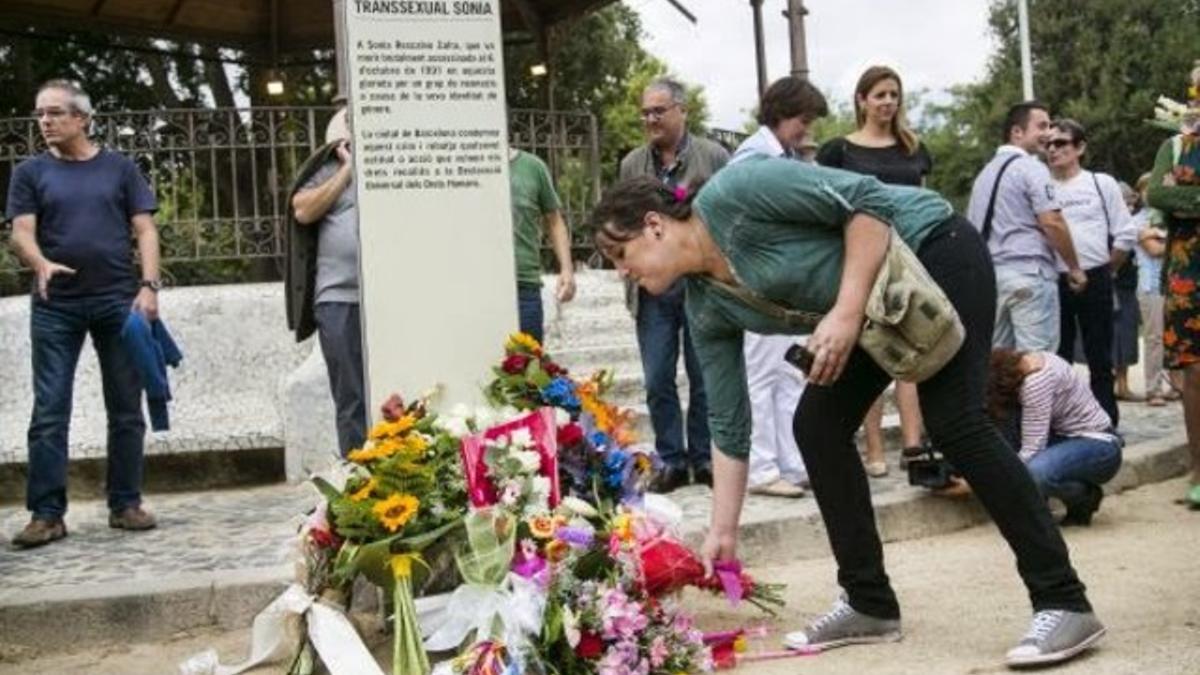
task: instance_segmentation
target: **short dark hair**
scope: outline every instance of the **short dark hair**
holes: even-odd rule
[[[656,212],[678,220],[686,220],[692,215],[692,202],[700,186],[673,189],[657,179],[649,176],[637,176],[619,182],[607,191],[593,210],[591,216],[594,240],[601,251],[637,238],[645,227],[645,215],[649,212]]]
[[[1055,120],[1051,123],[1051,127],[1055,129],[1068,134],[1071,138],[1072,144],[1077,145],[1087,140],[1084,126],[1076,120],[1068,118],[1060,118]]]
[[[1031,114],[1035,110],[1041,110],[1049,114],[1049,108],[1044,104],[1035,100],[1030,100],[1016,104],[1009,108],[1004,119],[1002,133],[1002,142],[1009,143],[1011,136],[1011,131],[1015,126],[1023,129],[1028,125]]]
[[[785,119],[805,115],[817,118],[828,115],[829,109],[824,95],[808,80],[793,76],[786,76],[773,82],[764,93],[761,100],[757,119],[759,123],[769,128],[773,128]]]

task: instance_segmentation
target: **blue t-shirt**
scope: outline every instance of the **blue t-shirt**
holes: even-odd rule
[[[117,293],[132,294],[137,287],[132,255],[133,243],[131,219],[135,214],[157,211],[155,196],[135,164],[120,153],[103,149],[87,161],[65,161],[46,152],[23,162],[14,169],[10,183],[5,218],[9,220],[25,215],[36,215],[36,239],[43,255],[49,260],[77,270],[74,275],[57,275],[50,281],[49,297],[77,297]]]

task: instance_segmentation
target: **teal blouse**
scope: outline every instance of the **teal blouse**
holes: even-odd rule
[[[794,309],[825,313],[833,306],[841,279],[844,248],[844,227],[855,213],[865,213],[893,226],[908,245],[915,251],[934,228],[954,214],[951,206],[935,192],[918,188],[886,185],[869,176],[779,158],[755,157],[724,168],[698,193],[694,205],[740,284],[765,298]],[[743,331],[765,334],[797,334],[799,330],[742,303],[700,274],[687,277],[686,311],[693,343],[701,362],[708,401],[710,429],[714,443],[724,454],[744,459],[750,452],[751,415],[743,355]]]

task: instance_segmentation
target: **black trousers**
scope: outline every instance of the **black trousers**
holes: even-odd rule
[[[1027,587],[1035,609],[1091,610],[1083,587],[1071,565],[1067,548],[1044,500],[1023,463],[999,433],[985,412],[985,393],[996,301],[995,278],[990,256],[977,232],[965,219],[956,216],[941,225],[922,246],[917,255],[956,308],[966,328],[966,340],[959,352],[937,375],[918,385],[922,414],[933,443],[967,480],[1016,555],[1018,570]],[[840,379],[831,386],[807,385],[794,417],[794,430],[839,568],[838,580],[855,610],[880,618],[899,618],[899,605],[884,569],[882,546],[876,527],[866,475],[852,438],[870,404],[881,394],[891,379],[860,347],[855,349]]]
[[[1059,283],[1060,311],[1060,339],[1058,355],[1069,362],[1074,361],[1077,327],[1082,336],[1083,348],[1089,371],[1091,389],[1098,402],[1111,418],[1114,427],[1119,425],[1119,410],[1114,391],[1113,352],[1114,324],[1113,285],[1110,266],[1106,265],[1087,271],[1088,284],[1082,293],[1076,293],[1069,288],[1065,275],[1060,276]]]
[[[365,394],[360,314],[359,305],[355,303],[332,302],[315,305],[315,319],[317,324],[319,342],[326,364],[336,411],[336,423],[340,454],[343,458],[352,450],[361,448],[367,436],[367,416],[365,406]]]

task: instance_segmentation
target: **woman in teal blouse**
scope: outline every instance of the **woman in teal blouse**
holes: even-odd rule
[[[723,169],[693,198],[676,195],[654,180],[625,180],[607,193],[592,215],[597,245],[619,270],[651,293],[661,292],[682,276],[686,281],[686,309],[708,389],[713,451],[714,501],[711,527],[702,551],[706,560],[735,558],[738,523],[745,492],[751,422],[742,352],[743,331],[771,335],[801,331],[750,307],[712,281],[739,285],[784,306],[825,314],[807,343],[814,356],[808,386],[795,413],[794,428],[837,562],[845,599],[807,628],[787,636],[789,647],[832,646],[899,639],[899,606],[884,569],[866,476],[852,439],[867,409],[891,379],[857,344],[869,291],[886,252],[889,226],[896,228],[955,306],[968,333],[963,348],[940,372],[919,385],[921,406],[931,438],[968,481],[1014,551],[1036,613],[1031,631],[1008,655],[1010,664],[1047,663],[1069,658],[1096,641],[1104,632],[1070,563],[1067,548],[1025,467],[992,425],[985,411],[984,395],[996,297],[991,259],[976,230],[934,192],[918,188],[885,185],[872,177],[778,159],[756,158]]]

